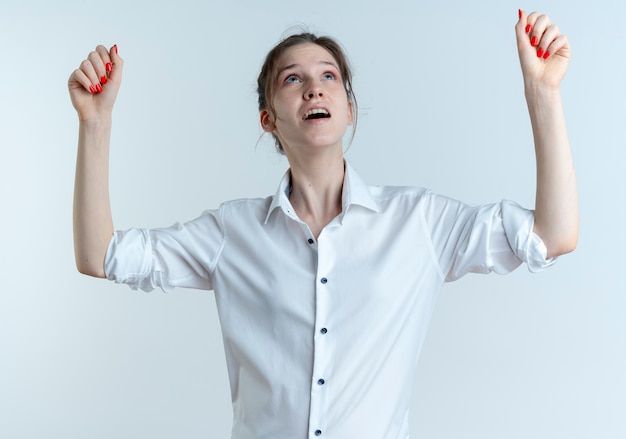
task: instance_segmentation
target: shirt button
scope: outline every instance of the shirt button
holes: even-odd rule
[[[318,383],[320,386],[325,384],[325,380],[324,379],[320,379],[319,378]]]
[[[322,284],[326,284],[328,282],[327,278],[323,277],[322,279],[321,277],[321,282]]]
[[[315,436],[321,436],[322,432],[321,430],[316,430],[315,432]]]
[[[314,244],[315,241],[313,239],[309,238],[308,241],[309,244]]]
[[[323,334],[326,334],[328,332],[327,328],[323,328],[319,331]]]

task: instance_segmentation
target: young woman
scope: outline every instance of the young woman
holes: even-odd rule
[[[222,327],[234,409],[233,438],[407,438],[411,385],[421,346],[442,284],[472,272],[509,272],[525,261],[534,272],[550,265],[556,257],[575,249],[578,226],[576,183],[558,89],[570,59],[570,44],[546,15],[519,11],[516,34],[537,158],[537,191],[535,212],[506,201],[482,206],[469,206],[420,188],[368,187],[343,158],[343,139],[348,126],[356,122],[357,109],[348,63],[340,47],[332,39],[308,34],[295,35],[280,42],[268,55],[258,79],[260,122],[263,129],[272,134],[291,165],[273,197],[230,201],[185,224],[162,229],[114,232],[108,194],[108,161],[112,111],[122,77],[123,62],[115,45],[110,51],[99,45],[70,77],[69,90],[80,121],[74,209],[75,250],[78,269],[84,274],[107,278],[149,291],[157,286],[166,291],[178,286],[214,290]]]

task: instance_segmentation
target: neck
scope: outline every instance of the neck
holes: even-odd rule
[[[291,157],[289,160],[290,166],[292,189],[289,199],[299,217],[308,224],[312,232],[317,237],[325,225],[341,212],[342,200],[341,201],[345,168],[342,154],[334,154],[324,156],[308,157],[302,160]]]

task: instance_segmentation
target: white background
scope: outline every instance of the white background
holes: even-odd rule
[[[532,208],[534,201],[534,156],[513,32],[519,6],[529,11],[542,7],[569,37],[575,54],[562,89],[580,187],[581,230],[579,248],[548,271],[534,276],[523,268],[508,276],[470,276],[444,288],[417,371],[411,420],[413,438],[625,438],[626,432],[626,303],[622,252],[626,246],[624,195],[624,160],[626,3],[613,1],[421,1],[347,2],[211,1],[92,1],[30,2],[0,5],[0,204],[0,437],[9,439],[36,438],[228,438],[230,433],[231,407],[221,337],[212,293],[182,289],[171,294],[134,292],[126,287],[78,275],[73,262],[71,208],[78,122],[66,91],[67,77],[97,44],[117,45],[125,62],[125,75],[115,111],[111,166],[111,194],[116,228],[163,226],[189,219],[227,199],[271,195],[287,165],[274,151],[270,136],[261,137],[256,108],[255,82],[263,57],[289,27],[302,24],[340,39],[352,60],[361,114],[356,139],[346,157],[370,184],[418,185],[476,204],[508,198]]]

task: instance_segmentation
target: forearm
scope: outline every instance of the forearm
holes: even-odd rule
[[[104,277],[104,261],[109,242],[113,232],[113,225],[110,205],[108,184],[109,172],[109,150],[111,127],[111,115],[98,119],[80,123],[75,181],[73,218],[74,224],[74,247],[77,268],[81,273],[97,277]]]
[[[578,204],[576,179],[559,88],[542,87],[532,84],[526,84],[526,96],[533,132],[537,166],[537,182],[534,231],[540,236],[546,245],[549,257],[557,256],[574,250],[577,244],[578,236]]]

